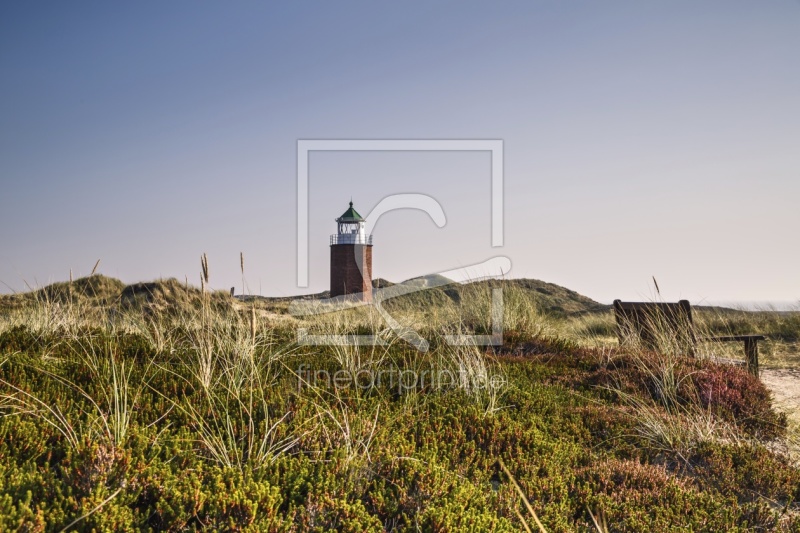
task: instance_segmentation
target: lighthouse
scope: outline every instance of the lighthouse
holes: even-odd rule
[[[368,302],[372,301],[372,236],[366,234],[365,219],[352,207],[354,202],[350,201],[348,209],[337,220],[337,233],[330,236],[331,259],[330,266],[330,297],[347,295],[350,300]]]

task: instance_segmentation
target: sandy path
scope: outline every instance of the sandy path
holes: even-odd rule
[[[800,369],[794,368],[761,368],[760,377],[762,381],[773,394],[773,405],[776,409],[787,413],[790,420],[796,424],[800,424]]]

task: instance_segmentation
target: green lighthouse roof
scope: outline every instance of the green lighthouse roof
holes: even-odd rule
[[[337,222],[361,222],[365,220],[353,207],[353,202],[350,200],[349,207],[345,213],[338,218],[337,217]]]

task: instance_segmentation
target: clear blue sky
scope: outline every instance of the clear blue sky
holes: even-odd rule
[[[800,1],[648,2],[239,2],[7,2],[0,4],[0,275],[4,291],[87,274],[100,257],[100,272],[130,282],[171,276],[199,283],[199,256],[207,251],[214,288],[240,287],[239,252],[244,251],[249,288],[267,295],[296,295],[296,143],[298,139],[502,138],[505,148],[505,247],[489,247],[489,157],[481,153],[314,153],[311,158],[311,292],[328,288],[328,238],[351,196],[363,214],[389,193],[418,192],[432,195],[445,207],[448,225],[439,230],[420,212],[388,214],[375,229],[375,275],[395,281],[472,264],[502,253],[513,261],[512,277],[531,277],[564,285],[601,301],[650,295],[650,276],[656,276],[666,298],[686,297],[695,301],[798,301],[800,290]]]

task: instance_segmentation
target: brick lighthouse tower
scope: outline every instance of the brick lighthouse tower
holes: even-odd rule
[[[352,200],[347,211],[337,219],[338,231],[330,237],[331,258],[330,297],[349,295],[348,299],[367,302],[372,301],[372,235],[366,235],[365,220],[353,207]]]

